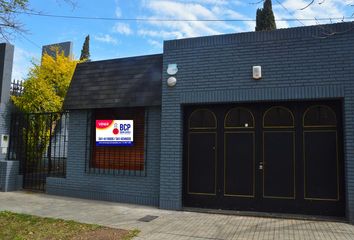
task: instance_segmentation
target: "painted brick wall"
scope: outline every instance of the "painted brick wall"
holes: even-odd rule
[[[14,46],[10,44],[6,43],[1,43],[0,46],[0,134],[9,134],[10,118],[12,107],[10,101],[9,102],[10,96],[10,89],[12,74],[13,61],[14,53]],[[2,152],[2,150],[0,147],[0,160],[5,160],[6,154]]]
[[[161,111],[159,107],[148,107],[147,112],[148,116],[146,124],[147,124],[146,141],[148,142],[146,156],[147,171],[146,176],[120,176],[93,174],[87,173],[85,171],[86,132],[87,112],[83,110],[71,111],[70,115],[68,151],[67,168],[67,178],[47,178],[47,192],[50,194],[62,195],[85,198],[104,200],[125,202],[148,205],[158,206],[159,200],[159,183],[160,137],[160,115]]]
[[[163,82],[161,136],[160,189],[160,207],[170,209],[180,209],[182,205],[182,136],[183,132],[182,123],[182,105],[196,103],[214,103],[256,101],[297,100],[329,98],[344,98],[345,126],[345,158],[347,182],[346,187],[348,217],[354,223],[354,50],[354,31],[351,22],[330,25],[284,29],[271,32],[264,32],[233,34],[187,39],[167,41],[164,46]],[[168,77],[166,71],[168,63],[177,63],[179,71],[176,76],[178,84],[172,88],[167,87],[166,82]],[[253,65],[261,65],[263,78],[259,81],[252,80],[252,69]],[[338,34],[326,36],[325,31]]]
[[[20,189],[22,184],[21,180],[18,176],[19,168],[19,161],[14,161],[0,160],[0,191],[6,192],[9,191],[14,191]]]
[[[9,130],[10,124],[10,123],[12,107],[9,101],[5,103],[0,103],[0,136],[1,138],[1,134],[9,134],[10,128]],[[0,160],[5,160],[7,156],[7,154],[2,152],[2,150],[0,147]]]
[[[0,146],[0,191],[12,191],[20,189],[22,183],[17,180],[19,172],[19,161],[11,161],[7,160],[7,151],[6,153],[1,150],[3,150]],[[2,134],[9,134],[9,130],[11,118],[11,114],[13,107],[11,103],[8,101],[5,103],[0,103],[0,138]]]
[[[0,46],[0,138],[2,134],[8,135],[9,133],[10,122],[11,114],[13,107],[9,100],[10,96],[10,88],[12,72],[14,51],[14,47],[10,44],[6,43],[1,43]],[[18,176],[19,162],[15,161],[6,161],[7,153],[0,146],[0,191],[10,191],[17,190],[20,185],[18,181]]]

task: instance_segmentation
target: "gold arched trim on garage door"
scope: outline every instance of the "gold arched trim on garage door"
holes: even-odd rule
[[[272,106],[274,107],[270,107],[263,115],[263,128],[294,128],[294,116],[292,112],[292,111],[285,107],[281,106]],[[266,118],[272,114],[274,112],[272,111],[278,110],[276,109],[285,111],[288,115],[290,124],[284,123],[283,125],[282,123],[266,124]]]
[[[212,111],[208,109],[204,108],[202,109],[197,109],[193,111],[190,115],[188,119],[188,126],[190,130],[197,129],[216,129],[217,127],[217,120],[216,116],[213,111]],[[197,113],[202,113],[204,112],[209,118],[213,119],[213,120],[210,125],[211,126],[203,126],[202,124],[198,126],[198,123],[197,126],[192,126],[193,117],[195,117]]]
[[[225,116],[224,121],[224,128],[229,129],[243,129],[248,128],[246,129],[253,128],[254,128],[255,124],[255,120],[254,116],[250,110],[246,108],[241,107],[237,107],[229,110]],[[240,113],[242,110],[242,112],[247,113],[249,118],[250,118],[251,122],[250,121],[250,126],[245,126],[247,125],[241,126],[232,126],[232,123],[231,126],[228,126],[228,121],[227,123],[228,118],[232,112],[237,111],[237,109]],[[240,115],[239,113],[237,114]],[[245,124],[247,124],[246,122]]]
[[[331,107],[330,107],[326,105],[314,105],[307,108],[303,115],[303,127],[336,127],[337,123],[336,114]],[[313,113],[316,109],[320,111],[319,109],[321,108],[325,110],[326,111],[322,116],[325,114],[327,114],[327,119],[322,119],[325,121],[321,124],[321,119],[318,119],[319,122],[312,124],[307,122],[309,115]],[[319,113],[319,114],[321,118],[321,113]]]

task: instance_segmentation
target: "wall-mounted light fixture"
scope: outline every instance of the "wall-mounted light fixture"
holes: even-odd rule
[[[253,79],[258,80],[262,78],[262,75],[261,66],[253,66]]]
[[[167,73],[170,75],[175,75],[178,71],[178,69],[177,64],[168,64]]]
[[[177,64],[168,64],[167,70],[167,74],[171,76],[167,79],[167,84],[169,87],[173,87],[175,86],[177,81],[176,77],[170,75],[175,75],[178,71],[178,69]]]
[[[167,85],[170,87],[172,87],[176,85],[177,79],[174,77],[172,76],[168,78],[167,81]]]

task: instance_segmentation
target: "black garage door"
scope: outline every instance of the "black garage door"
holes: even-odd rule
[[[183,204],[188,207],[193,207],[255,211],[294,213],[315,215],[344,216],[345,209],[342,140],[342,117],[340,101],[323,101],[319,102],[293,103],[292,102],[278,103],[190,106],[184,108],[185,115],[184,122],[185,126],[184,151],[184,181]]]

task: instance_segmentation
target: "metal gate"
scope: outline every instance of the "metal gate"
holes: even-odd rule
[[[190,106],[185,106],[184,165],[184,177],[183,206],[191,207],[291,213],[333,216],[345,216],[344,166],[342,144],[342,120],[341,101],[330,101],[292,102]]]
[[[45,191],[46,177],[50,176],[57,177],[66,177],[66,163],[67,151],[68,133],[67,129],[69,118],[68,112],[59,112],[57,113],[16,113],[11,115],[10,139],[9,146],[8,159],[20,161],[20,165],[19,174],[23,176],[23,188],[38,191]]]

